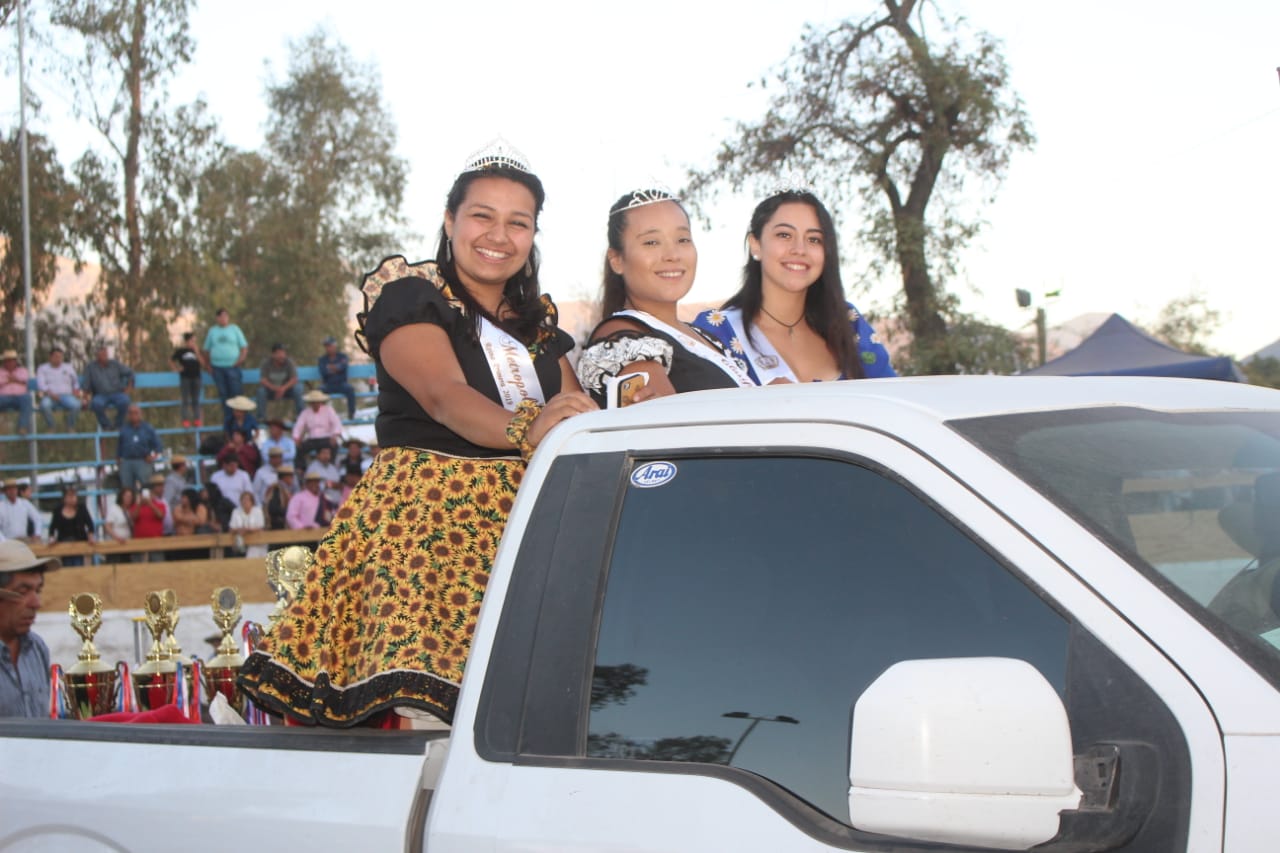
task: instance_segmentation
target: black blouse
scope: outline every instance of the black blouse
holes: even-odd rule
[[[73,518],[66,518],[63,514],[61,505],[52,511],[49,532],[50,539],[58,542],[81,541],[88,541],[89,537],[93,530],[93,522],[85,506],[78,504],[76,514]]]
[[[713,362],[688,351],[682,344],[671,336],[646,324],[631,315],[619,318],[644,327],[646,331],[631,329],[621,329],[600,337],[593,331],[586,348],[602,342],[631,338],[651,337],[660,339],[672,346],[672,362],[667,372],[668,378],[677,393],[722,388],[738,388],[740,383]],[[688,327],[689,334],[700,338],[713,348],[723,352],[721,344],[700,329]],[[606,405],[604,388],[596,389],[586,389],[602,408]],[[600,326],[616,318],[610,317],[602,321]]]
[[[515,450],[482,447],[463,438],[430,417],[412,396],[383,368],[379,351],[381,343],[389,334],[403,325],[428,323],[439,326],[447,333],[468,385],[500,405],[498,389],[475,332],[473,319],[463,315],[435,285],[422,277],[407,277],[388,283],[368,311],[363,328],[369,352],[375,361],[379,390],[376,429],[380,447],[407,446],[465,457],[488,458],[515,455]],[[549,316],[548,324],[539,334],[533,355],[534,368],[544,393],[548,400],[561,390],[560,358],[573,349],[573,338],[554,325],[555,310],[549,298],[544,296]]]

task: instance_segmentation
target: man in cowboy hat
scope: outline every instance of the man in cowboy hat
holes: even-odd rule
[[[276,446],[270,448],[267,453],[267,463],[260,466],[254,473],[252,477],[252,489],[258,506],[264,506],[268,489],[278,481],[277,468],[283,465],[283,452],[280,447]]]
[[[241,395],[228,398],[225,402],[228,413],[224,421],[224,437],[227,443],[231,440],[232,433],[236,431],[243,431],[249,441],[253,441],[257,436],[258,423],[254,414],[257,409],[257,405],[251,398]]]
[[[3,495],[0,499],[0,538],[41,541],[40,532],[45,528],[39,512],[31,502],[19,493],[24,484],[15,479],[7,479],[0,484]]]
[[[0,543],[0,642],[3,646],[0,650],[0,717],[43,717],[48,715],[50,696],[49,666],[50,656],[46,644],[31,629],[40,608],[45,572],[58,569],[61,563],[55,558],[39,558],[21,541],[7,540]]]
[[[308,472],[305,477],[304,488],[292,497],[289,502],[286,515],[286,522],[289,529],[318,528],[327,527],[333,517],[322,492],[323,475],[318,472]]]
[[[33,404],[28,386],[29,374],[27,369],[19,364],[17,351],[7,348],[0,356],[0,410],[18,410],[17,433],[24,435],[28,434],[32,426]]]
[[[309,406],[299,415],[293,429],[293,437],[298,446],[298,451],[305,455],[312,453],[322,446],[328,446],[335,450],[339,446],[342,430],[342,421],[329,403],[329,396],[320,390],[311,390],[304,395],[303,399]]]
[[[261,441],[260,450],[269,457],[272,450],[277,449],[281,451],[281,462],[290,466],[294,466],[297,447],[291,435],[287,433],[284,421],[278,418],[267,419],[268,435]]]

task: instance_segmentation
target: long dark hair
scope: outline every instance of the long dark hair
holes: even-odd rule
[[[607,227],[607,246],[619,255],[623,254],[623,237],[629,218],[627,210],[638,196],[646,195],[651,197],[668,194],[664,191],[655,189],[631,191],[618,199],[610,208]],[[601,311],[603,320],[622,310],[626,301],[626,285],[622,275],[613,271],[607,253],[604,260],[602,280]],[[688,213],[677,197],[662,198],[662,202],[673,202],[684,212],[687,220]]]
[[[823,235],[824,265],[820,276],[806,291],[804,313],[805,320],[825,342],[843,376],[850,379],[865,378],[865,371],[858,352],[857,340],[850,324],[841,276],[837,235],[832,217],[820,200],[810,192],[789,190],[769,196],[756,207],[751,218],[749,233],[760,241],[765,226],[782,205],[796,202],[809,205],[815,212]],[[762,267],[760,261],[753,259],[749,253],[743,269],[741,289],[726,301],[723,307],[739,309],[742,314],[745,333],[749,336],[762,308]]]
[[[448,236],[442,223],[439,233],[435,260],[441,273],[450,285],[455,297],[462,302],[469,316],[473,317],[478,331],[480,319],[484,317],[526,343],[533,341],[546,316],[546,311],[540,300],[540,288],[538,280],[540,257],[536,244],[532,246],[527,267],[522,267],[504,286],[504,297],[513,314],[502,320],[492,315],[481,306],[460,282],[451,255]],[[531,173],[507,166],[496,165],[459,174],[448,193],[446,207],[450,214],[455,216],[466,196],[470,186],[476,179],[490,177],[505,178],[526,187],[533,196],[535,203],[535,224],[545,202],[545,191],[539,178]],[[526,268],[531,269],[532,275],[526,275]]]

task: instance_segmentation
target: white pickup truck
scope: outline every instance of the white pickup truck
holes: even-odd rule
[[[899,851],[1029,849],[1050,853],[1093,851],[1280,851],[1280,392],[1225,383],[1123,379],[940,378],[836,383],[692,394],[572,419],[549,436],[528,469],[490,584],[451,732],[332,731],[274,727],[132,726],[61,721],[0,721],[0,851],[332,850],[337,851]]]

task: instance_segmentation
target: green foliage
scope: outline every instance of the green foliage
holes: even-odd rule
[[[28,170],[30,193],[30,223],[33,309],[39,310],[56,275],[58,255],[74,255],[74,234],[71,224],[71,212],[74,200],[71,186],[57,157],[53,145],[43,136],[28,133]],[[0,142],[0,184],[13,190],[0,195],[0,349],[12,347],[21,352],[25,349],[21,318],[24,302],[22,267],[22,250],[19,131],[15,129]]]
[[[1243,369],[1250,383],[1280,389],[1280,359],[1269,357],[1261,357],[1252,359],[1243,365]]]
[[[716,188],[768,187],[792,170],[806,177],[834,210],[864,202],[870,212],[858,236],[876,252],[876,268],[895,263],[902,276],[906,313],[926,372],[944,372],[948,366],[943,289],[937,278],[954,270],[958,251],[977,233],[981,223],[961,202],[967,177],[992,188],[1002,179],[1014,151],[1030,147],[1035,141],[1019,97],[1010,89],[1008,70],[996,39],[940,15],[933,4],[909,0],[884,0],[877,13],[827,28],[808,26],[787,61],[761,86],[778,85],[762,120],[739,124],[733,137],[723,144],[712,167],[690,172],[687,194],[694,202],[714,195]]]
[[[189,255],[188,231],[198,172],[215,142],[216,126],[200,104],[170,111],[165,100],[166,81],[190,58],[195,47],[188,31],[189,0],[59,0],[53,3],[50,22],[73,41],[62,66],[66,77],[74,85],[76,114],[90,121],[103,137],[106,154],[88,150],[73,167],[79,195],[74,221],[103,268],[90,308],[97,315],[110,318],[120,335],[122,360],[137,366],[164,362],[170,344],[167,328],[189,296],[198,262]]]
[[[201,186],[202,255],[211,263],[209,295],[200,305],[199,315],[209,321],[217,304],[226,304],[251,343],[251,366],[267,355],[271,342],[282,341],[301,364],[318,357],[322,336],[347,334],[348,298],[362,271],[371,267],[401,241],[399,212],[407,166],[394,152],[396,137],[394,123],[382,102],[380,81],[374,68],[355,63],[347,50],[320,31],[294,45],[287,80],[268,85],[267,97],[271,110],[263,152],[228,151],[218,164],[204,173]]]
[[[1152,334],[1170,345],[1182,351],[1204,355],[1219,355],[1210,349],[1207,340],[1222,326],[1222,314],[1210,306],[1204,293],[1196,291],[1187,295],[1173,299],[1164,306],[1152,326]]]
[[[1010,330],[960,310],[956,298],[948,294],[942,297],[942,313],[947,325],[947,334],[944,338],[923,340],[914,337],[895,355],[894,366],[900,375],[960,374],[965,375],[1011,375],[1034,365],[1034,346],[1032,342]]]

